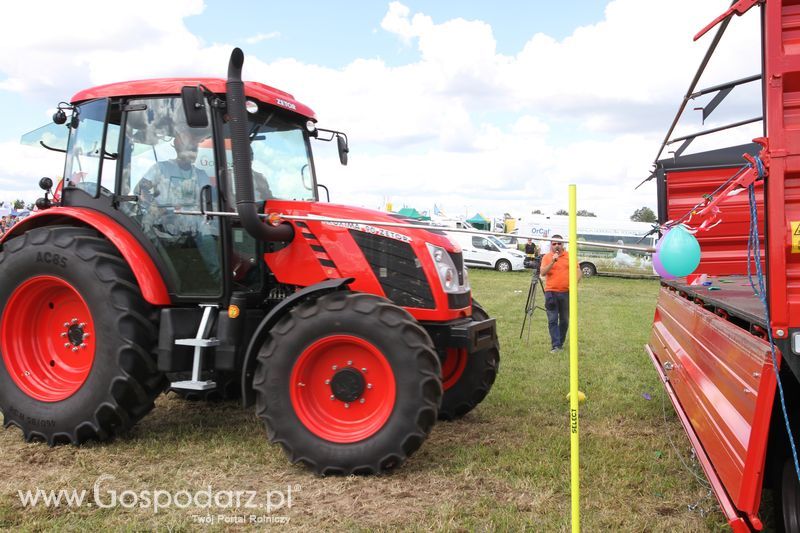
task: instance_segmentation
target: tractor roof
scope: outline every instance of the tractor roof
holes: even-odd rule
[[[160,79],[139,80],[115,83],[99,86],[81,91],[74,95],[70,101],[74,104],[89,100],[100,98],[128,96],[129,97],[139,96],[144,97],[162,95],[180,95],[181,87],[203,85],[213,92],[224,94],[226,86],[225,80],[217,78],[164,78]],[[290,110],[309,118],[315,119],[315,114],[310,108],[299,102],[290,94],[261,83],[248,81],[245,85],[245,95],[256,100]]]

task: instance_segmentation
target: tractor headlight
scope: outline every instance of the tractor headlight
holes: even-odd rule
[[[450,293],[461,293],[465,291],[464,286],[459,284],[459,277],[456,267],[447,251],[440,247],[426,243],[429,251],[434,262],[440,281],[445,292]],[[464,280],[466,286],[466,277]]]

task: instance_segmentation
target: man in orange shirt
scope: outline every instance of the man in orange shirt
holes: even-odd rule
[[[561,350],[566,339],[569,321],[569,256],[562,242],[552,242],[548,253],[542,259],[540,275],[545,279],[545,308],[548,319],[548,326],[552,345],[551,354]],[[562,235],[553,235],[552,239],[562,239]],[[577,274],[579,280],[581,277],[581,271],[578,267]]]

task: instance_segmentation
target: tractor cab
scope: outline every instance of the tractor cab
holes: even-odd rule
[[[235,290],[259,290],[260,281],[258,256],[262,248],[234,217],[198,216],[198,212],[235,213],[237,200],[231,134],[225,99],[224,80],[177,78],[105,85],[78,93],[54,115],[54,124],[28,134],[22,141],[66,152],[65,175],[54,196],[61,206],[97,208],[126,226],[154,256],[172,295],[181,299],[222,299]],[[317,188],[310,142],[311,138],[345,138],[343,134],[323,129],[322,137],[314,124],[314,113],[285,93],[262,84],[251,83],[247,85],[247,120],[246,129],[253,195],[251,201],[261,211],[267,200],[318,201]],[[340,142],[340,153],[346,157],[346,142]]]

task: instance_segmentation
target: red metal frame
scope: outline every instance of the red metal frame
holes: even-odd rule
[[[6,241],[22,233],[38,227],[59,224],[72,224],[89,225],[101,233],[115,246],[131,268],[133,272],[143,296],[148,303],[159,306],[169,305],[171,301],[166,285],[154,262],[149,255],[139,243],[125,228],[106,215],[90,209],[69,207],[58,207],[35,213],[16,224],[4,235],[0,239],[0,245]]]
[[[758,516],[770,422],[776,385],[769,343],[668,289],[661,288],[648,350],[660,375],[666,376],[665,381],[681,418],[690,424],[683,424],[698,455],[702,455],[709,463],[703,465],[716,494],[729,520],[733,521],[743,514],[754,527],[761,529]],[[726,502],[730,502],[734,509],[732,514]]]
[[[701,246],[701,261],[695,272],[699,274],[717,275],[744,274],[747,270],[747,242],[750,220],[750,211],[747,192],[743,192],[735,196],[718,195],[717,198],[724,198],[719,217],[721,223],[705,231],[698,231],[695,235]],[[737,168],[714,168],[710,169],[668,171],[666,175],[667,198],[668,198],[667,216],[668,220],[676,220],[688,212],[707,193],[713,191],[737,172]],[[763,246],[764,224],[763,193],[764,187],[760,186],[755,189],[759,216],[759,230]],[[696,228],[700,218],[695,217],[689,225]],[[762,257],[762,267],[766,266]]]
[[[713,466],[702,445],[674,390],[670,384],[669,379],[661,368],[658,358],[647,344],[645,348],[653,363],[682,425],[692,446],[696,453],[696,457],[712,487],[713,491],[728,522],[734,532],[743,533],[751,530],[743,518],[739,516],[733,503],[725,491],[722,483],[714,470]]]
[[[776,383],[766,331],[754,324],[751,333],[725,320],[729,313],[718,309],[716,315],[686,300],[685,296],[665,288],[661,291],[648,350],[724,512],[733,528],[762,528],[758,516]],[[768,175],[758,199],[759,232],[765,243],[764,271],[766,275],[771,333],[775,339],[786,339],[791,329],[800,327],[800,254],[793,245],[793,226],[800,227],[800,28],[800,2],[796,0],[740,0],[699,34],[733,14],[740,15],[755,5],[763,4],[763,83],[766,138],[758,140],[764,147],[760,154]],[[722,207],[722,224],[698,234],[703,254],[698,272],[718,275],[746,273],[746,240],[751,215],[746,195],[727,197],[722,193],[696,210],[696,223],[716,218],[718,207]],[[733,175],[735,168],[667,171],[668,218],[678,218],[698,203],[698,199]],[[733,187],[754,183],[756,173],[754,164]]]
[[[81,91],[74,95],[71,100],[73,104],[93,99],[136,95],[141,96],[174,95],[181,93],[181,88],[185,86],[195,86],[202,85],[216,93],[226,93],[226,81],[218,78],[165,78],[161,79],[140,80],[116,83],[99,86]],[[307,106],[299,102],[290,94],[259,82],[247,81],[245,85],[245,95],[265,103],[271,104],[300,114],[311,119],[315,119],[315,113]]]
[[[797,28],[800,21],[800,3],[788,0],[770,0],[765,4],[764,31],[764,86],[766,106],[765,113],[767,135],[771,159],[767,187],[768,286],[772,333],[777,338],[786,338],[789,328],[800,327],[800,254],[792,253],[792,236],[787,225],[800,219],[800,33]]]

